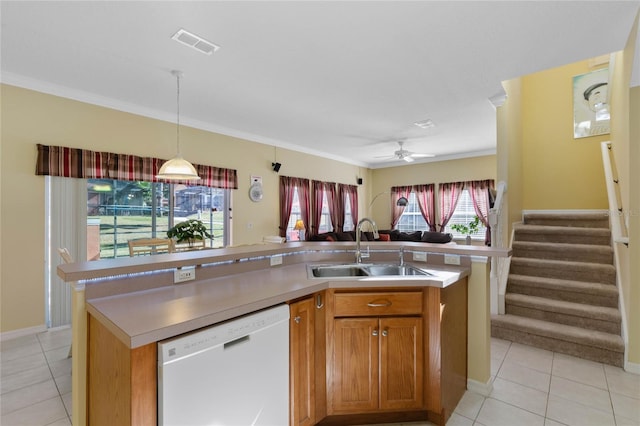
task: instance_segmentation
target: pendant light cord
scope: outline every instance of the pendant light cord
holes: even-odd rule
[[[176,124],[177,146],[177,153],[178,157],[181,157],[180,140],[180,81],[181,71],[175,71],[176,78],[177,82],[177,115]]]

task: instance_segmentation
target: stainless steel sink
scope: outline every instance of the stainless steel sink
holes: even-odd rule
[[[311,271],[314,277],[344,277],[367,276],[369,275],[360,266],[354,265],[325,265],[321,266],[316,266],[311,268]]]
[[[336,277],[357,277],[370,276],[374,277],[379,276],[433,276],[433,274],[409,265],[375,264],[344,264],[340,265],[318,265],[309,267],[310,275],[317,278]]]
[[[414,267],[407,265],[370,265],[363,268],[372,276],[405,276],[428,275],[432,275],[432,274]]]

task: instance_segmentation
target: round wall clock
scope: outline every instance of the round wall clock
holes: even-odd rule
[[[262,186],[260,183],[256,182],[250,186],[249,193],[249,197],[252,201],[257,202],[261,201],[263,197],[263,191]]]

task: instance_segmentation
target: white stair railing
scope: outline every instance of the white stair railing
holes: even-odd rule
[[[500,296],[500,292],[502,287],[506,288],[506,282],[509,268],[510,258],[500,258],[492,257],[491,261],[490,284],[490,300],[491,314],[498,314],[500,311],[500,300],[502,299],[502,312],[504,314],[504,288],[502,291],[502,298]],[[491,246],[497,248],[502,248],[506,245],[504,243],[505,221],[502,216],[504,201],[504,195],[507,189],[507,185],[504,181],[500,181],[497,186],[496,191],[496,198],[493,206],[489,211],[489,224],[491,228]]]

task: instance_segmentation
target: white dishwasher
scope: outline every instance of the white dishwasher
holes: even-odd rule
[[[289,305],[280,305],[192,333],[163,341],[158,343],[158,420],[160,425],[272,426],[287,426],[289,421]]]

